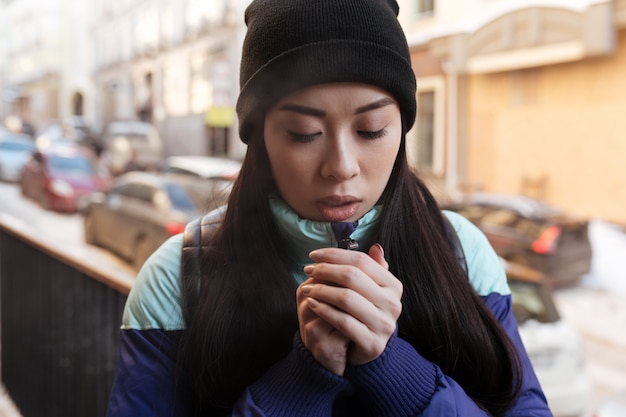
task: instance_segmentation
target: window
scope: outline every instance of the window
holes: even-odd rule
[[[422,13],[432,13],[434,10],[434,0],[417,0],[417,12],[421,14]]]
[[[418,87],[417,102],[417,114],[415,124],[411,131],[407,134],[407,156],[411,165],[420,172],[426,172],[438,175],[444,174],[445,122],[445,110],[444,106],[445,86],[443,78],[439,76],[421,78],[417,80]]]
[[[434,159],[434,149],[435,111],[434,107],[435,103],[435,95],[434,91],[418,92],[417,134],[418,144],[417,163],[418,167],[423,170],[433,171]]]

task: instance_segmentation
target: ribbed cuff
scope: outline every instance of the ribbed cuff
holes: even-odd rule
[[[300,336],[297,332],[294,338],[294,348],[288,356],[278,362],[271,368],[258,380],[251,385],[250,390],[255,403],[265,414],[278,417],[283,416],[314,417],[331,415],[334,401],[341,396],[353,394],[353,386],[348,380],[329,371],[318,363],[303,344]]]
[[[393,334],[386,348],[377,359],[362,366],[350,366],[346,369],[345,378],[353,383],[357,392],[357,397],[361,410],[368,415],[379,416],[408,416],[419,415],[429,404],[436,390],[437,369],[435,365],[421,356],[409,343]]]

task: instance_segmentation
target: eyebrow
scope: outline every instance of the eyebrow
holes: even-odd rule
[[[380,99],[366,105],[360,107],[356,109],[355,114],[360,114],[369,111],[377,109],[390,105],[394,104],[394,102],[391,98],[385,97]]]
[[[326,115],[326,112],[315,108],[303,105],[287,103],[280,107],[279,110],[286,111],[291,111],[299,113],[304,115],[308,115],[318,117],[322,117]],[[360,114],[394,104],[394,101],[390,98],[385,97],[363,106],[359,107],[355,110],[354,114]]]

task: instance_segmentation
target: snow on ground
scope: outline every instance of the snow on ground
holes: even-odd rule
[[[592,382],[594,393],[591,408],[595,407],[605,399],[617,392],[626,390],[626,232],[623,227],[596,220],[590,223],[590,238],[593,250],[591,271],[581,280],[580,285],[570,288],[559,289],[554,292],[555,300],[562,316],[578,329],[584,341],[586,350],[585,368]]]
[[[607,290],[613,292],[626,294],[626,232],[623,227],[614,225],[600,221],[592,221],[589,228],[590,238],[592,244],[593,254],[591,271],[582,280],[581,285],[591,288],[595,288]]]

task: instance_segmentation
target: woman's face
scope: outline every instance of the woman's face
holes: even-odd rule
[[[390,176],[400,146],[402,134],[400,109],[395,99],[384,90],[366,84],[336,83],[319,85],[300,90],[284,98],[269,110],[265,119],[264,136],[273,176],[282,197],[301,217],[316,221],[356,221],[374,206],[382,194]]]

